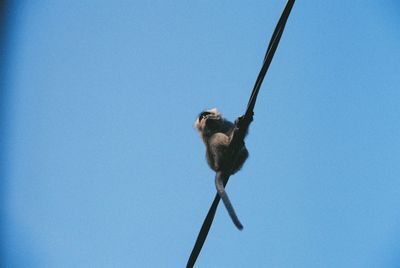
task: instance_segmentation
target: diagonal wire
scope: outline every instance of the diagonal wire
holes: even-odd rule
[[[220,199],[220,197],[218,193],[217,193],[204,221],[202,226],[199,232],[198,237],[192,251],[187,264],[186,267],[189,268],[193,267],[199,255],[201,250],[209,231],[215,215]],[[225,183],[224,181],[224,186],[226,185],[227,179]]]
[[[252,120],[254,107],[261,85],[271,63],[273,57],[277,48],[289,15],[294,4],[295,0],[288,0],[273,33],[264,58],[263,65],[259,73],[249,100],[245,114],[245,118],[247,123],[240,131],[239,136],[240,141],[234,143],[234,148],[230,148],[235,152],[239,143],[243,142],[245,134]],[[191,268],[193,267],[199,255],[209,231],[215,215],[220,199],[219,195],[217,193],[199,232],[197,239],[193,248],[186,267]],[[228,176],[224,182],[224,187],[230,178]]]
[[[255,105],[259,90],[270,65],[273,57],[277,48],[289,15],[294,4],[295,0],[288,0],[283,12],[279,20],[272,36],[264,59],[263,65],[260,71],[254,86],[247,108],[245,115],[247,118],[253,114],[253,110]]]

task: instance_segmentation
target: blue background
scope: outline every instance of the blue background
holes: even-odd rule
[[[217,107],[231,120],[243,113],[263,58],[267,44],[285,1],[223,1],[16,1],[10,9],[6,40],[3,76],[1,173],[3,261],[6,267],[184,267],[204,217],[215,194],[213,173],[206,165],[203,145],[193,127],[196,116],[203,109]],[[247,143],[251,156],[241,172],[231,178],[227,190],[245,229],[241,233],[233,226],[225,209],[221,205],[196,267],[400,267],[400,4],[396,1],[359,0],[341,1],[296,1],[281,42],[261,90]]]

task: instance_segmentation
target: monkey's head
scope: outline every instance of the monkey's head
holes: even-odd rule
[[[194,126],[199,133],[203,136],[207,136],[219,131],[220,131],[220,127],[223,123],[223,118],[221,113],[215,108],[201,112],[195,122]]]

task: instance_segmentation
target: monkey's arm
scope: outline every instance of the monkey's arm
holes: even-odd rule
[[[223,202],[233,222],[238,229],[241,230],[243,229],[243,225],[240,222],[229,199],[224,187],[225,178],[226,176],[221,172],[217,172],[215,178],[215,183],[217,191]]]
[[[249,114],[251,115],[243,115],[237,118],[234,123],[234,128],[232,136],[229,147],[230,153],[234,156],[240,147],[241,148],[244,144],[244,139],[248,132],[248,129],[250,124],[253,120],[253,113]]]

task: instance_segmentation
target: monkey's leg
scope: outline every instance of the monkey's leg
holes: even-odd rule
[[[224,188],[224,177],[225,177],[222,172],[217,172],[216,175],[215,179],[215,183],[217,191],[223,202],[233,222],[238,229],[241,230],[243,229],[243,225],[241,224],[227,195]]]

